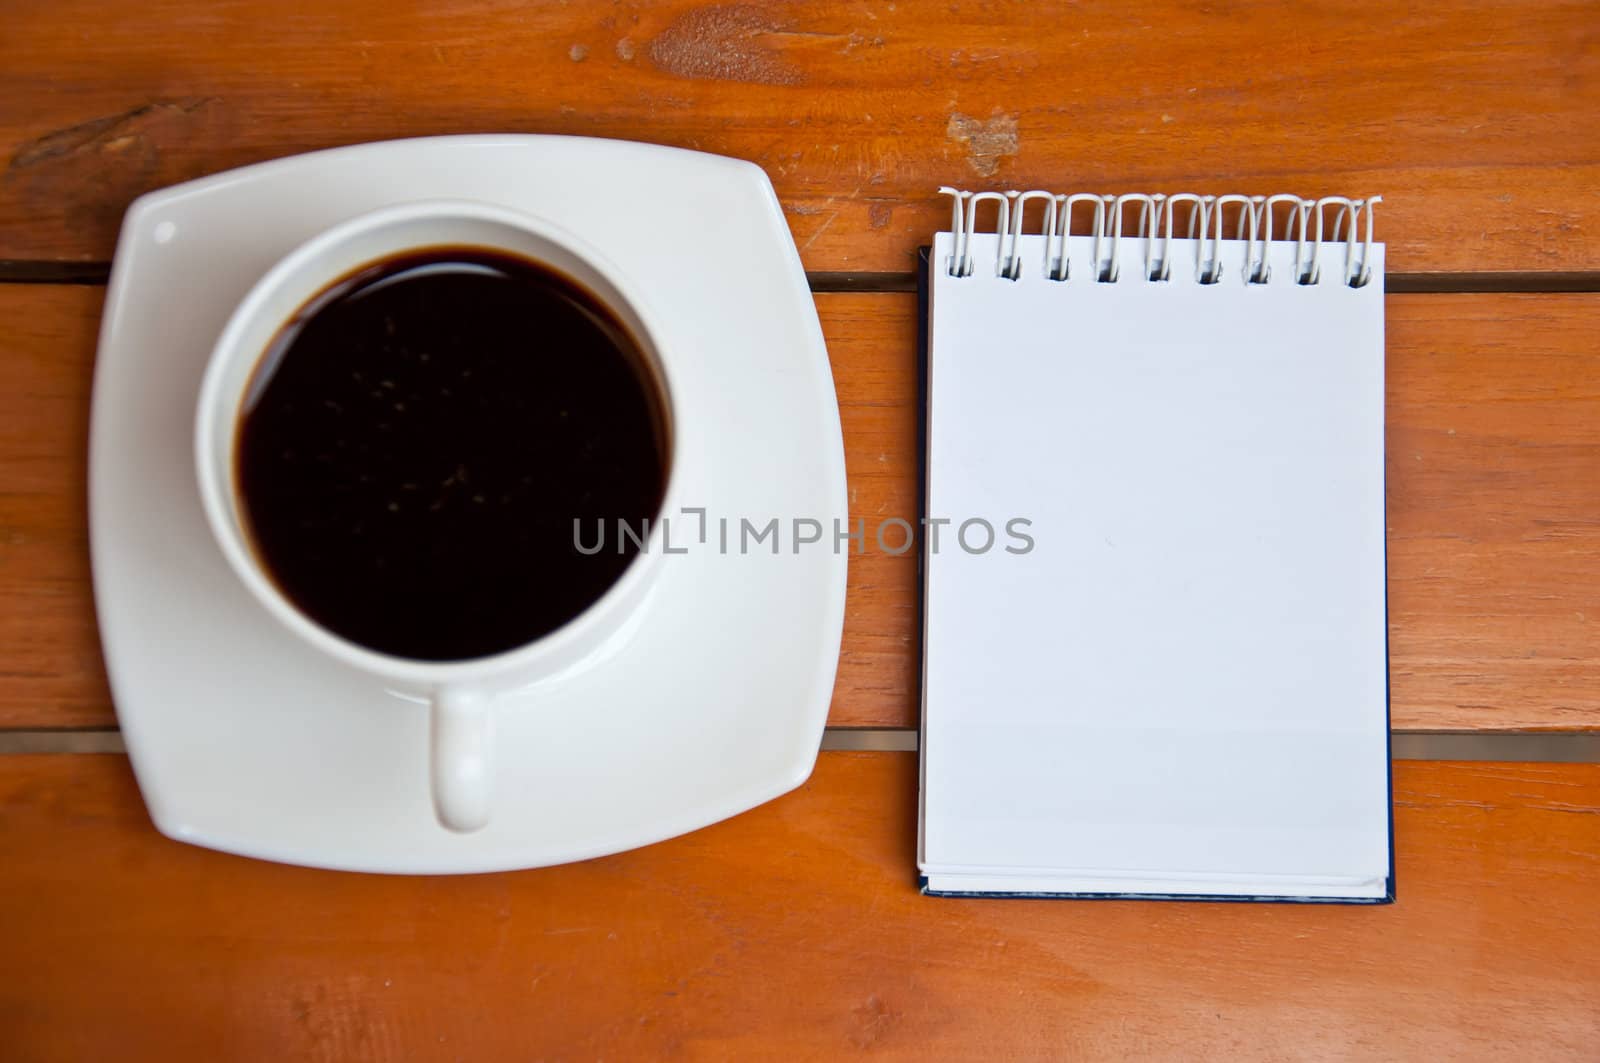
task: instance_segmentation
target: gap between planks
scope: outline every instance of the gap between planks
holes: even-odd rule
[[[1564,763],[1600,763],[1600,731],[1528,732],[1496,732],[1403,730],[1392,732],[1392,753],[1395,760]],[[27,754],[123,754],[126,750],[120,731],[113,729],[57,730],[36,729],[0,731],[0,755]],[[918,747],[918,732],[911,729],[830,727],[824,732],[821,751],[916,752]]]
[[[1387,273],[1384,282],[1387,294],[1600,293],[1600,270],[1587,271],[1505,271],[1409,273]],[[24,283],[102,285],[109,279],[109,262],[0,260],[0,283]],[[915,273],[879,272],[810,271],[806,277],[813,293],[860,293],[913,292],[917,289]]]

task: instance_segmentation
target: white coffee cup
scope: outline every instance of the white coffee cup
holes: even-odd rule
[[[396,693],[431,704],[430,777],[435,810],[441,825],[461,833],[479,829],[489,821],[493,772],[493,719],[500,697],[545,677],[580,666],[619,633],[650,587],[662,556],[663,521],[652,519],[646,544],[615,583],[575,619],[530,643],[492,656],[463,661],[439,662],[401,658],[375,651],[333,633],[304,615],[280,592],[249,543],[236,480],[235,444],[246,391],[271,340],[315,295],[364,266],[408,252],[438,246],[481,247],[535,260],[573,279],[607,305],[638,343],[659,383],[666,429],[667,476],[660,514],[673,512],[677,478],[671,375],[651,314],[602,256],[580,238],[543,219],[482,203],[440,200],[393,205],[349,220],[305,242],[272,267],[239,303],[215,345],[200,389],[195,428],[195,456],[200,498],[218,545],[239,579],[266,611],[314,650],[366,674]]]

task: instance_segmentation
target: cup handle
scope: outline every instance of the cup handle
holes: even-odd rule
[[[454,688],[441,688],[434,693],[431,708],[431,783],[434,806],[438,820],[445,828],[466,834],[481,829],[489,820],[492,765],[491,699],[477,691]]]

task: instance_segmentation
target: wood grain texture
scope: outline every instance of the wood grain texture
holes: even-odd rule
[[[92,727],[114,723],[95,621],[88,558],[87,505],[87,450],[92,374],[103,289],[94,288],[0,285],[0,439],[0,726]]]
[[[1426,295],[1388,298],[1390,596],[1394,724],[1403,728],[1600,728],[1600,460],[1600,295]],[[84,452],[90,368],[101,293],[93,288],[0,285],[0,319],[11,322],[0,348],[0,727],[106,727],[114,722],[97,649],[86,553]],[[821,295],[817,298],[841,406],[853,515],[867,522],[867,554],[851,556],[845,634],[830,722],[839,726],[913,726],[917,719],[917,588],[915,555],[890,556],[876,548],[873,531],[886,516],[917,517],[915,299],[907,295]]]
[[[125,204],[148,189],[288,153],[396,136],[491,131],[571,133],[653,141],[752,159],[772,175],[809,269],[910,270],[912,250],[945,215],[931,193],[942,183],[1091,190],[1385,194],[1381,225],[1392,271],[1600,269],[1600,41],[1590,0],[1534,0],[1498,7],[1460,0],[1375,12],[1364,3],[1195,5],[1164,1],[1006,4],[857,0],[759,5],[690,2],[533,5],[470,0],[411,5],[362,0],[317,10],[266,0],[197,7],[186,0],[11,2],[0,17],[0,259],[106,260]]]
[[[913,888],[916,769],[913,755],[833,753],[802,790],[738,818],[654,847],[567,867],[509,874],[436,879],[342,874],[271,865],[183,846],[154,833],[122,757],[13,757],[0,760],[0,1041],[14,1060],[384,1060],[668,1058],[832,1059],[869,1053],[873,1058],[1590,1059],[1600,1038],[1600,766],[1400,764],[1396,772],[1399,903],[1382,908],[1184,903],[924,899]]]
[[[915,296],[854,294],[816,296],[834,374],[844,436],[852,529],[860,521],[865,553],[850,555],[844,636],[829,722],[836,726],[915,726],[919,717],[920,629],[917,547],[895,556],[877,542],[880,529],[890,550],[902,548],[901,530],[882,524],[897,517],[916,526],[921,515],[918,493],[917,334]]]
[[[1418,296],[1390,297],[1388,320],[1387,451],[1392,699],[1394,720],[1408,726],[1454,729],[1464,721],[1488,727],[1600,727],[1600,343],[1600,296]]]

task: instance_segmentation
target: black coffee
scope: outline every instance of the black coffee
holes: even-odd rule
[[[619,518],[637,529],[656,514],[663,497],[668,446],[659,389],[636,342],[598,299],[572,280],[533,262],[477,248],[436,248],[380,262],[336,283],[308,303],[273,341],[248,389],[237,442],[237,480],[254,547],[280,589],[303,613],[339,636],[386,654],[433,661],[472,659],[517,647],[563,625],[599,598],[633,561],[634,542],[615,533]],[[574,520],[591,550],[603,521],[606,548],[588,556],[578,549]]]

